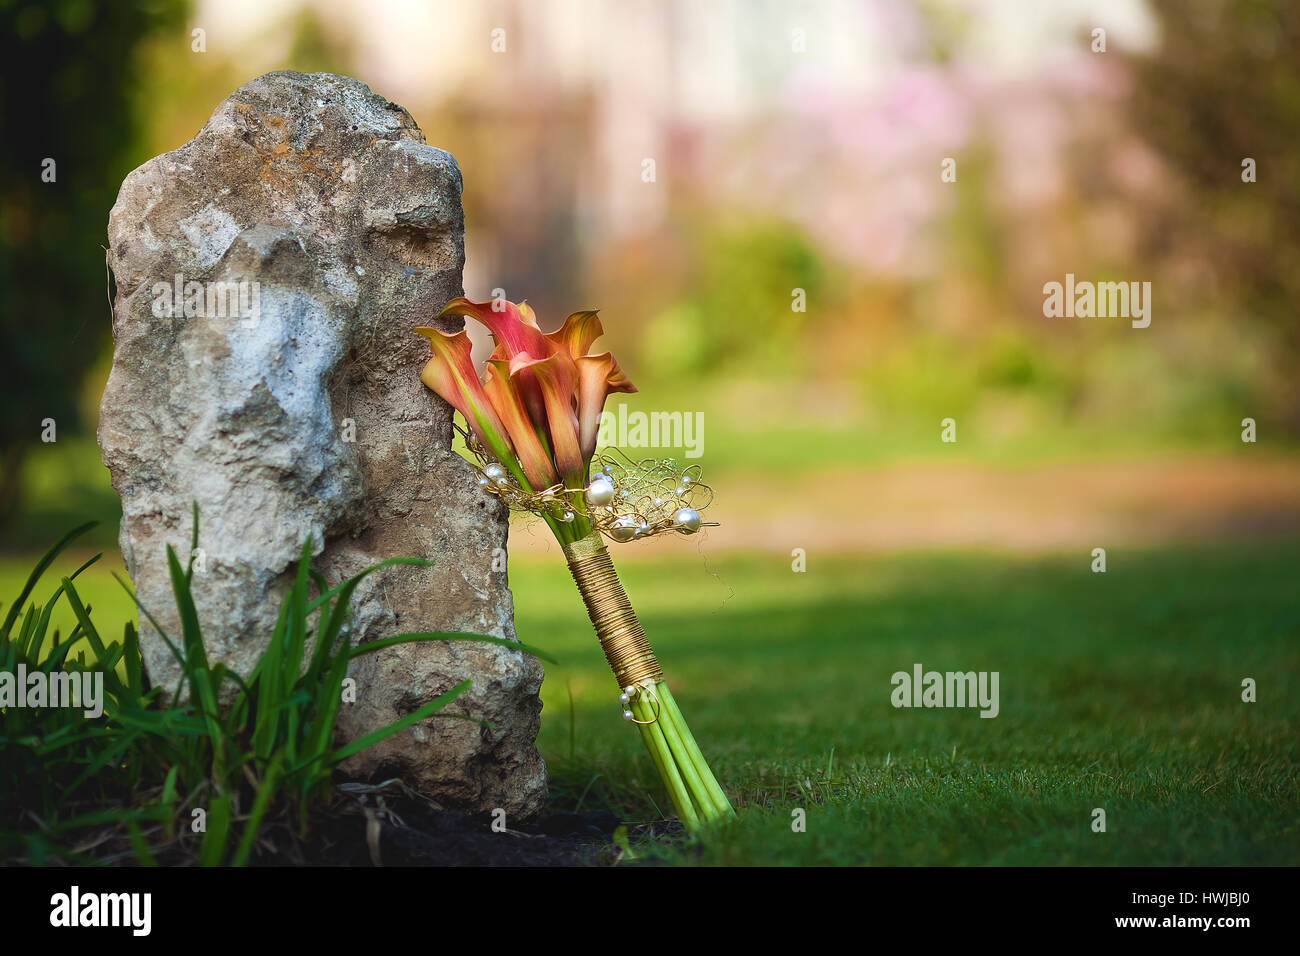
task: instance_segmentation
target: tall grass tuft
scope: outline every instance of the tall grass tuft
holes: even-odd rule
[[[103,680],[103,716],[87,717],[81,708],[0,706],[0,859],[38,865],[49,862],[195,862],[206,865],[243,865],[268,852],[262,838],[268,819],[290,820],[299,837],[308,835],[313,811],[332,800],[334,776],[339,761],[440,712],[471,686],[467,679],[390,724],[348,744],[336,745],[334,730],[350,660],[406,642],[460,640],[492,643],[537,654],[520,643],[490,636],[428,632],[404,634],[353,646],[351,598],[365,576],[390,565],[428,566],[429,561],[396,557],[372,566],[333,587],[310,566],[312,540],[304,543],[294,583],[285,597],[267,647],[249,675],[241,675],[208,660],[196,607],[193,559],[183,566],[170,545],[167,556],[181,634],[169,635],[137,599],[137,605],[176,658],[182,675],[170,692],[150,685],[142,666],[136,627],[126,622],[121,641],[106,642],[77,591],[74,580],[101,556],[96,555],[64,579],[46,602],[29,601],[37,584],[58,556],[94,523],[71,530],[39,561],[0,625],[0,672],[100,672]],[[66,600],[78,623],[65,638],[48,627],[58,601]],[[195,509],[192,555],[198,547],[198,513]]]

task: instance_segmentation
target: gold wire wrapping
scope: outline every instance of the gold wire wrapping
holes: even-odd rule
[[[582,539],[563,546],[569,568],[581,595],[608,662],[621,689],[632,686],[646,690],[663,680],[662,671],[618,577],[607,549],[598,531]]]

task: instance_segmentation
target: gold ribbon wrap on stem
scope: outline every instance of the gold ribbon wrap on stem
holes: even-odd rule
[[[619,579],[606,546],[598,531],[588,536],[563,546],[568,565],[585,605],[607,660],[621,689],[631,686],[643,687],[656,685],[663,680],[663,673]]]

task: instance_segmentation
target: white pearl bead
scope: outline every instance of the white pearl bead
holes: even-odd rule
[[[627,685],[624,689],[624,693],[629,696],[635,693],[635,685]]]
[[[633,516],[627,515],[620,515],[615,521],[611,529],[610,534],[616,541],[623,542],[629,541],[635,536],[636,532],[637,521]]]
[[[623,710],[623,719],[626,721],[631,721],[633,718],[633,712],[630,710]]]
[[[599,477],[592,481],[586,492],[586,499],[592,505],[597,507],[607,505],[614,499],[614,489],[612,484],[607,478]]]
[[[611,466],[605,465],[602,469],[602,473],[608,476],[613,474],[613,470]]]
[[[687,508],[682,508],[675,513],[674,520],[683,529],[689,533],[693,533],[699,529],[701,523],[701,519],[699,513],[693,509]]]
[[[477,480],[477,484],[481,487],[485,487],[490,483],[486,477],[479,477]]]
[[[484,470],[485,475],[490,479],[494,480],[502,477],[505,473],[504,468],[499,464],[494,462],[487,465]]]
[[[628,693],[624,692],[619,695],[619,700],[622,704],[626,704],[630,702],[630,697]]]
[[[496,485],[503,488],[509,486],[509,479],[503,476],[496,479]]]

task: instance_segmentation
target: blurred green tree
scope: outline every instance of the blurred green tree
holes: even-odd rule
[[[23,458],[32,444],[41,440],[44,419],[53,419],[60,436],[79,427],[77,401],[82,379],[110,335],[104,245],[106,218],[122,179],[131,167],[138,131],[131,109],[136,82],[134,50],[147,35],[183,24],[186,0],[124,0],[108,3],[91,0],[0,0],[0,129],[0,287],[0,395],[5,412],[0,420],[0,525],[7,523],[18,508]]]
[[[800,335],[809,324],[807,302],[823,299],[833,280],[817,246],[794,226],[785,222],[764,220],[716,225],[703,223],[689,231],[690,266],[686,289],[679,301],[653,317],[645,337],[644,357],[652,373],[666,377],[692,375],[724,365],[754,368],[793,379],[804,373],[810,357]]]
[[[1155,0],[1152,5],[1160,24],[1161,42],[1156,52],[1137,62],[1131,121],[1187,186],[1167,207],[1148,218],[1148,253],[1194,250],[1213,282],[1201,284],[1249,338],[1265,343],[1271,354],[1272,381],[1263,384],[1271,407],[1288,430],[1300,434],[1300,384],[1293,369],[1300,356],[1300,326],[1294,315],[1300,292],[1300,84],[1300,5],[1290,0]],[[1255,161],[1249,176],[1245,161]]]

